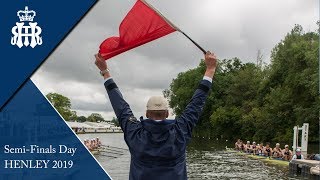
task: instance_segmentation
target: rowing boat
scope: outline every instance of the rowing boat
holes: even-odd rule
[[[96,150],[90,150],[90,151],[92,155],[96,155],[100,154],[100,150],[98,149],[94,149]]]
[[[106,153],[108,154],[108,157],[110,153],[112,155],[123,155],[126,149],[122,148],[118,148],[118,151],[117,149],[113,149],[108,146],[105,146],[103,145],[93,150],[90,150],[90,152],[94,155],[101,155],[101,153]],[[111,156],[109,157],[114,157],[115,156]],[[103,155],[106,156],[105,154]]]
[[[284,166],[289,166],[289,161],[287,161],[283,160],[270,157],[263,156],[250,154],[239,151],[233,150],[235,149],[227,148],[226,146],[226,150],[229,152],[232,152],[237,154],[245,156],[252,159],[256,159],[261,161],[267,164],[279,165]]]

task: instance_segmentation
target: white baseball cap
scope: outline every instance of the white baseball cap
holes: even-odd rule
[[[147,110],[168,110],[169,107],[168,104],[167,100],[162,96],[153,96],[151,97],[150,97],[147,103]]]
[[[276,143],[276,146],[280,146],[280,143]]]

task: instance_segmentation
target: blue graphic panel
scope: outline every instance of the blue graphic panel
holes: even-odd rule
[[[93,179],[97,180],[104,179],[110,179],[108,176],[91,155],[88,151],[60,117],[33,83],[30,79],[19,91],[7,105],[0,114],[0,179],[3,180],[60,180],[86,180]]]
[[[88,10],[95,4],[96,0],[54,0],[50,1],[46,0],[7,0],[2,2],[0,14],[1,19],[0,34],[0,45],[2,57],[1,59],[0,74],[0,80],[1,84],[0,89],[0,109],[14,93],[30,76],[36,69],[41,64]],[[28,10],[25,11],[27,6]]]

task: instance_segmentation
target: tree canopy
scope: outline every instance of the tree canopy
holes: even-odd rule
[[[71,102],[69,98],[60,94],[56,93],[48,93],[46,96],[48,99],[56,109],[66,121],[74,121],[83,122],[87,121],[94,122],[101,122],[105,121],[101,114],[97,113],[93,113],[87,117],[83,116],[77,116],[77,112],[72,110],[71,109]]]
[[[275,46],[271,53],[271,63],[263,67],[260,62],[256,64],[250,63],[244,63],[238,58],[219,60],[219,66],[216,72],[211,92],[209,95],[202,115],[197,126],[194,131],[194,135],[223,138],[232,140],[240,138],[257,141],[265,141],[292,142],[293,126],[308,123],[310,124],[309,141],[319,141],[318,137],[319,127],[319,94],[318,90],[319,82],[318,68],[319,42],[319,32],[304,32],[300,25],[295,25],[295,27],[286,35],[284,39]],[[203,61],[196,68],[180,73],[172,82],[169,90],[164,90],[164,95],[169,99],[169,103],[176,115],[180,115],[192,96],[199,82],[202,78],[205,70],[205,65]]]
[[[113,117],[111,121],[111,124],[112,122],[115,126],[119,127],[120,126],[119,122],[117,118]]]
[[[71,104],[70,99],[60,94],[56,93],[50,93],[45,96],[48,98],[48,99],[60,114],[66,121],[73,120],[75,120],[76,114],[75,111],[71,111]]]
[[[84,116],[81,116],[77,117],[77,119],[78,122],[83,122],[87,121],[87,118]]]
[[[89,116],[88,116],[87,120],[91,122],[101,122],[105,121],[101,114],[97,113],[93,113]]]

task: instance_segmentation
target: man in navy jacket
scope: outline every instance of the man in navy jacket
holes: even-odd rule
[[[124,99],[119,89],[111,77],[110,73],[105,60],[103,60],[99,54],[95,55],[96,59],[95,63],[100,70],[100,74],[104,77],[105,81],[104,85],[106,89],[113,108],[123,132],[125,141],[129,148],[131,155],[130,174],[128,179],[133,180],[183,180],[187,179],[186,163],[186,146],[192,135],[192,130],[195,126],[199,118],[209,91],[212,85],[212,81],[217,65],[217,60],[214,54],[207,52],[205,55],[205,63],[207,68],[203,78],[188,105],[182,114],[174,120],[168,120],[168,103],[162,96],[155,96],[150,98],[147,104],[147,108],[146,115],[148,119],[137,119],[133,114],[128,103]]]

